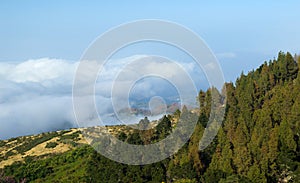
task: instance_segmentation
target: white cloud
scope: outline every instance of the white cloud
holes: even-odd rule
[[[77,63],[68,62],[63,60],[56,59],[42,58],[43,59],[32,60],[28,60],[28,61],[16,64],[16,63],[11,64],[7,63],[0,63],[0,71],[2,78],[19,83],[30,82],[37,82],[41,83],[58,78],[64,79],[70,81],[72,75],[76,69]]]
[[[18,63],[4,62],[0,63],[0,139],[58,129],[76,126],[72,104],[72,88],[74,75],[79,63],[58,59],[40,58],[42,59],[30,60]],[[170,81],[175,80],[182,84],[181,88],[187,83],[180,73],[181,68],[163,60],[157,60],[145,55],[139,55],[122,59],[109,61],[104,67],[95,85],[96,91],[97,110],[101,115],[114,113],[110,99],[111,95],[111,88],[114,84],[121,89],[113,94],[116,99],[124,100],[124,91],[120,88],[128,88],[128,84],[133,84],[129,81],[133,78],[142,76],[145,73],[163,73]],[[157,94],[166,94],[170,93],[170,87],[166,85],[163,81],[159,82],[157,79],[142,80],[135,85],[132,94],[136,96],[148,97]],[[87,104],[80,109],[85,115],[85,120],[91,125],[97,125],[97,114],[89,110],[89,104]],[[197,83],[203,80],[199,75],[199,71],[195,71],[195,64],[184,63],[183,66],[191,75]],[[91,70],[97,66],[96,62],[87,65]],[[88,70],[83,73],[87,77],[91,77],[90,73]],[[86,96],[91,94],[85,92],[81,99],[84,101]],[[114,119],[104,118],[110,123]],[[119,72],[121,78],[115,79]],[[84,91],[84,84],[81,89]]]

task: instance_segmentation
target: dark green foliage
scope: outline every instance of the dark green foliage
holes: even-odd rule
[[[156,134],[159,139],[163,139],[164,138],[170,133],[172,128],[170,119],[166,116],[163,116],[163,117],[160,121],[156,128]]]
[[[209,120],[207,116],[203,113],[201,113],[199,117],[198,123],[199,123],[204,127],[208,126],[207,125],[208,120]]]
[[[127,140],[128,143],[131,144],[139,145],[143,144],[143,142],[141,138],[139,133],[138,132],[134,132],[130,135],[129,136]]]
[[[166,180],[166,174],[164,165],[162,162],[149,165],[140,166],[132,165],[124,165],[108,159],[95,152],[93,152],[89,159],[88,163],[89,165],[87,171],[88,172],[87,177],[90,182],[105,182],[109,183],[122,182],[161,182]]]
[[[76,131],[76,132],[69,134],[61,133],[60,138],[61,139],[57,140],[65,144],[69,144],[74,147],[76,147],[78,144],[75,142],[79,140],[79,134],[81,133],[80,131]]]
[[[54,148],[59,144],[55,142],[50,142],[48,143],[47,143],[45,147],[48,148]]]
[[[58,156],[55,156],[51,158],[44,159],[40,159],[37,157],[29,157],[25,159],[25,163],[16,162],[10,166],[4,168],[5,175],[9,176],[13,176],[20,181],[22,178],[26,178],[26,181],[31,181],[35,180],[35,182],[65,182],[71,180],[75,182],[86,182],[86,176],[85,169],[87,160],[89,156],[93,151],[90,147],[84,146],[77,149],[63,154]]]
[[[11,150],[5,153],[5,157],[8,157],[16,154],[17,153],[12,150]]]
[[[185,179],[180,179],[173,182],[175,183],[197,183],[196,179],[189,179],[183,178]]]
[[[179,118],[181,114],[181,112],[178,108],[174,113],[173,115],[175,118]]]
[[[19,152],[19,153],[23,153],[31,149],[39,144],[40,144],[53,138],[58,136],[60,135],[56,132],[52,132],[50,133],[42,133],[40,136],[32,138],[27,139],[19,146],[17,146],[13,149],[15,150]]]
[[[237,81],[235,87],[231,84],[227,84],[227,100],[226,115],[223,130],[221,129],[218,135],[218,144],[209,167],[205,173],[205,182],[215,182],[217,178],[221,182],[241,182],[250,180],[254,182],[278,182],[279,179],[283,179],[290,175],[292,180],[296,180],[299,176],[299,168],[300,164],[299,151],[299,120],[300,107],[298,103],[300,87],[298,80],[299,78],[298,74],[299,70],[298,65],[290,53],[279,52],[278,59],[268,63],[265,62],[257,71],[252,71],[247,75],[242,74]],[[289,171],[289,175],[284,174]]]
[[[0,140],[0,147],[4,146],[6,143],[5,142]]]
[[[250,180],[245,177],[242,177],[238,175],[234,174],[229,176],[225,179],[224,178],[220,179],[219,183],[251,183],[255,181],[251,180]]]
[[[80,136],[78,135],[82,132],[78,131],[70,134],[64,135],[61,136],[59,140],[61,141],[68,140],[75,140]]]
[[[14,177],[10,176],[5,176],[3,172],[4,171],[0,171],[0,183],[15,183],[20,182],[21,183],[25,183],[25,179],[23,180],[17,181]]]
[[[118,139],[122,141],[126,141],[127,137],[127,135],[123,132],[122,132],[118,135]]]
[[[174,166],[174,167],[169,170],[170,172],[171,177],[175,178],[176,179],[181,179],[185,178],[192,179],[197,178],[197,172],[195,168],[194,169],[193,164],[191,161],[187,161],[189,162],[186,162],[181,165]]]
[[[28,180],[34,180],[39,178],[43,178],[52,173],[53,171],[53,167],[48,165],[45,161],[39,162],[41,161],[35,162],[36,161],[32,161],[28,164],[23,165],[22,163],[18,162],[10,166],[5,169],[5,173],[8,175],[13,175],[19,179],[27,177],[25,178]]]
[[[18,137],[13,137],[15,138],[11,138],[7,141],[9,142],[13,142],[12,141],[18,140]]]
[[[64,130],[59,132],[60,137],[61,136],[67,133],[69,133],[73,131],[70,129],[68,130]]]
[[[226,173],[221,171],[222,170],[209,170],[211,171],[207,171],[204,175],[204,178],[205,182],[209,183],[213,183],[218,182],[222,179],[226,179]]]

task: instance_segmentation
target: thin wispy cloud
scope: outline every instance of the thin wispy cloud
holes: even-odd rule
[[[232,52],[223,52],[221,53],[217,53],[216,56],[218,59],[230,59],[238,57],[237,56],[237,54]]]

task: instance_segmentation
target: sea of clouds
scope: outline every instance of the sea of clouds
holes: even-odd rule
[[[74,77],[79,62],[58,59],[42,58],[20,62],[0,62],[0,139],[39,133],[49,131],[69,128],[78,126],[75,120],[72,101],[72,89]],[[98,115],[102,115],[102,119],[110,125],[115,123],[112,118],[109,118],[114,111],[111,102],[112,93],[111,91],[114,84],[120,86],[126,84],[131,75],[136,74],[141,66],[149,72],[154,71],[167,73],[168,77],[177,79],[184,84],[184,80],[180,81],[178,68],[168,62],[161,60],[153,60],[147,63],[143,62],[138,63],[125,67],[126,63],[144,59],[151,60],[151,56],[141,55],[134,56],[110,61],[103,69],[95,85],[96,94],[95,97],[97,106],[98,114],[97,114],[90,113],[89,106],[83,106],[81,111],[87,115],[86,121],[91,121],[93,125],[98,125]],[[133,87],[130,97],[134,102],[135,97],[138,100],[155,96],[168,97],[168,94],[176,95],[174,88],[167,84],[166,81],[158,78],[142,79]],[[194,63],[182,63],[184,69],[191,74],[195,83],[200,84],[196,87],[202,87],[207,85],[200,86],[205,80],[204,76]],[[123,90],[115,92],[113,97],[118,98],[120,95],[119,101],[123,100]],[[123,74],[121,79],[116,80],[116,75],[122,71]],[[84,101],[84,93],[82,98]]]

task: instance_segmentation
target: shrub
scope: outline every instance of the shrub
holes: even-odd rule
[[[50,142],[46,144],[45,148],[54,148],[59,144],[55,142],[54,142]]]
[[[60,137],[60,141],[67,140],[67,139],[78,140],[79,134],[82,132],[78,131],[76,132],[75,132],[71,134],[64,135]]]
[[[5,146],[6,143],[4,141],[0,141],[0,147]]]
[[[25,152],[40,144],[49,140],[53,138],[58,136],[59,134],[56,132],[51,132],[47,133],[44,133],[39,136],[32,139],[26,139],[26,141],[22,144],[19,146],[17,146],[13,149],[19,152],[20,153]]]

